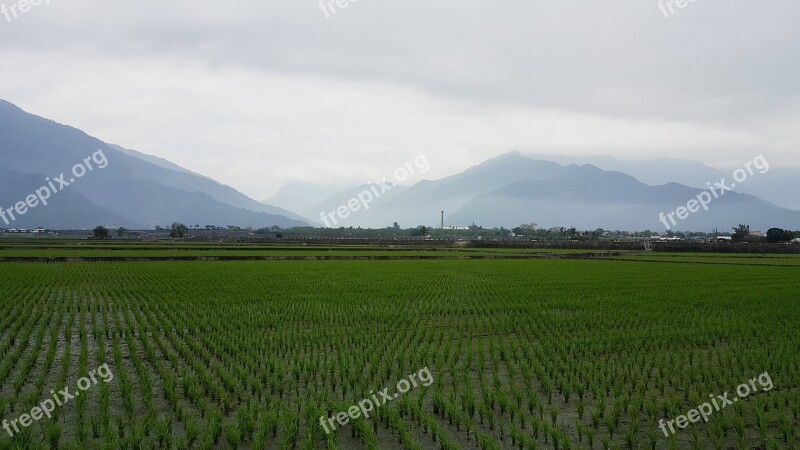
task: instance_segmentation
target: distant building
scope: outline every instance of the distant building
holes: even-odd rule
[[[447,225],[449,226],[445,226],[441,229],[446,230],[470,230],[471,227],[467,226],[457,226]]]

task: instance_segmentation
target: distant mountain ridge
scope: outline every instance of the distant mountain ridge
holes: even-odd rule
[[[92,228],[97,225],[122,226],[133,228],[148,228],[158,225],[165,226],[175,221],[191,225],[233,225],[258,228],[277,225],[282,227],[303,226],[309,224],[303,218],[280,208],[262,204],[229,187],[164,160],[103,142],[79,130],[25,112],[11,103],[0,100],[0,168],[7,174],[0,183],[0,205],[7,208],[21,201],[44,183],[45,177],[66,172],[100,148],[108,158],[108,166],[101,170],[96,169],[65,189],[46,207],[38,207],[21,216],[11,226],[0,222],[0,227]],[[17,180],[12,189],[8,185],[13,177]],[[71,207],[63,207],[69,199]]]
[[[512,183],[501,189],[478,196],[450,216],[455,221],[476,220],[483,224],[500,218],[507,223],[537,222],[546,226],[573,226],[581,229],[642,230],[666,231],[666,227],[659,219],[661,213],[668,214],[695,198],[702,190],[674,183],[657,186],[649,186],[624,173],[604,171],[592,165],[567,166],[567,173],[544,180],[531,180]],[[791,228],[800,224],[800,212],[784,209],[748,194],[728,192],[710,204],[708,211],[701,210],[674,224],[667,222],[671,229],[709,231],[715,228],[726,230],[739,223],[751,224],[757,230],[777,226]]]
[[[510,152],[451,176],[437,180],[424,180],[399,192],[394,196],[366,211],[359,211],[341,222],[342,226],[387,227],[397,220],[403,227],[420,225],[439,226],[441,211],[445,211],[446,225],[470,225],[474,223],[486,227],[513,227],[525,223],[534,223],[548,227],[562,226],[589,229],[609,229],[666,231],[666,227],[659,220],[660,213],[668,214],[697,196],[703,190],[672,182],[651,186],[624,172],[601,169],[593,165],[563,164],[526,156],[518,152]],[[700,211],[669,227],[676,230],[710,231],[716,228],[724,230],[739,224],[749,224],[755,229],[766,229],[770,227],[800,228],[800,212],[778,206],[752,195],[736,192],[728,192],[711,204],[708,211]],[[651,163],[634,163],[630,166],[652,177],[669,177],[653,168],[661,164],[679,169],[689,167],[683,174],[683,180],[720,181],[726,175],[705,165],[674,160],[661,160]],[[343,198],[347,196],[335,195],[331,198]],[[769,173],[760,176],[766,179]]]
[[[10,103],[0,100],[0,207],[11,208],[27,198],[49,178],[64,173],[100,149],[108,159],[107,167],[92,171],[51,199],[46,207],[33,208],[10,224],[0,223],[3,228],[91,228],[98,225],[150,228],[178,221],[190,225],[233,225],[258,228],[273,226],[287,227],[319,225],[320,214],[336,210],[369,186],[335,190],[335,186],[307,183],[290,183],[273,197],[282,207],[261,203],[207,177],[192,172],[166,160],[103,142],[79,130],[25,112]],[[335,226],[389,227],[396,222],[405,228],[420,225],[439,226],[442,210],[447,225],[469,225],[473,223],[486,227],[512,227],[525,223],[536,223],[544,227],[563,226],[587,229],[664,230],[659,214],[672,212],[700,194],[706,182],[714,182],[731,176],[703,164],[677,160],[622,161],[609,157],[586,158],[598,164],[574,164],[582,158],[561,155],[529,156],[513,151],[439,180],[423,180],[411,186],[396,186],[363,208],[337,221]],[[782,205],[800,204],[794,189],[800,177],[797,170],[773,167],[769,172],[751,177],[737,188],[746,192],[729,192],[712,203],[708,211],[699,211],[674,225],[672,229],[704,231],[729,228],[739,224],[750,224],[752,229],[800,228],[800,212],[751,195],[761,191],[780,200]]]
[[[642,160],[622,160],[609,156],[588,155],[580,156],[567,155],[535,154],[526,157],[551,161],[566,165],[573,164],[592,164],[604,170],[624,172],[649,185],[658,185],[672,183],[677,183],[696,188],[704,188],[708,182],[714,183],[724,178],[731,179],[731,173],[698,162],[669,158],[662,158]],[[799,168],[771,167],[768,173],[748,178],[746,182],[737,186],[737,191],[758,196],[785,208],[800,210],[800,172]]]

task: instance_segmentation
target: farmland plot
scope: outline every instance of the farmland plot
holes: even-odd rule
[[[81,394],[41,418],[0,433],[1,448],[388,448],[392,449],[677,448],[797,448],[800,419],[800,284],[796,267],[562,260],[412,261],[132,262],[32,264],[0,263],[0,355],[0,416],[11,423],[66,387]],[[420,383],[359,417],[338,421],[335,416],[386,388],[396,393],[398,382],[427,368],[432,383]],[[674,420],[725,392],[738,401],[682,428]],[[113,377],[76,390],[77,381],[106,364]],[[773,388],[756,381],[749,396],[737,398],[736,388],[767,373]],[[675,433],[659,429],[659,420],[673,421]]]

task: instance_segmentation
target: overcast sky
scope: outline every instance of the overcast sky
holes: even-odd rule
[[[763,153],[773,165],[800,166],[800,26],[800,1],[695,0],[666,18],[657,0],[576,1],[539,0],[360,0],[325,16],[317,0],[247,0],[228,2],[199,0],[123,1],[50,0],[9,21],[0,14],[0,96],[28,111],[76,127],[103,140],[168,159],[191,170],[206,174],[261,201],[289,180],[348,184],[380,179],[423,152],[432,165],[425,178],[440,178],[511,150],[533,153],[607,154],[623,158],[679,157],[727,169]],[[0,0],[0,4],[17,5],[14,0]]]

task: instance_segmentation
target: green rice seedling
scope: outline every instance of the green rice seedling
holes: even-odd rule
[[[16,264],[5,281],[13,303],[1,301],[0,325],[0,371],[13,395],[13,381],[25,379],[13,400],[15,411],[36,400],[34,392],[70,385],[84,357],[84,342],[95,351],[88,359],[112,363],[115,381],[88,396],[84,417],[100,447],[121,434],[117,447],[129,444],[133,422],[150,423],[143,445],[157,446],[158,420],[169,418],[184,425],[175,427],[173,445],[197,448],[229,445],[225,427],[250,410],[255,427],[241,436],[242,447],[261,442],[279,448],[288,411],[303,419],[294,446],[306,446],[310,415],[317,404],[332,404],[341,397],[348,406],[374,389],[387,387],[426,364],[435,376],[431,388],[419,387],[385,408],[398,414],[375,413],[371,431],[392,434],[400,445],[453,448],[451,437],[478,445],[481,430],[495,444],[529,448],[546,441],[551,448],[555,429],[560,448],[601,438],[609,420],[616,424],[610,448],[626,445],[631,427],[641,419],[651,424],[686,412],[686,400],[740,384],[742,373],[780,372],[779,388],[728,408],[705,427],[704,445],[714,446],[719,423],[725,441],[735,445],[738,434],[731,415],[741,414],[746,442],[755,445],[785,444],[780,417],[797,419],[791,381],[799,378],[787,348],[800,343],[789,331],[800,321],[788,298],[797,284],[777,269],[727,267],[732,284],[707,275],[720,267],[604,261],[527,261],[389,262],[385,265],[350,262],[312,261],[274,264],[252,263],[136,263],[48,265],[43,271]],[[222,432],[212,441],[203,433],[189,443],[191,416],[205,432],[213,410],[222,416]],[[77,430],[76,405],[61,414],[60,423]],[[261,422],[268,412],[275,412],[275,431]],[[764,283],[768,283],[783,300],[762,295]],[[664,270],[686,284],[664,284]],[[41,335],[42,351],[32,359],[30,351]],[[46,375],[49,355],[53,355],[54,375]],[[576,419],[574,427],[559,423],[558,417]],[[111,414],[127,417],[119,430]],[[576,434],[579,423],[584,424],[583,441]],[[782,326],[758,329],[766,321]],[[761,431],[755,409],[763,414]],[[356,435],[363,440],[366,432],[356,428]]]
[[[743,436],[739,435],[741,436],[738,436],[736,441],[737,443],[737,448],[740,450],[745,450],[749,448],[748,444],[747,443],[747,439]]]
[[[58,449],[61,436],[61,427],[57,422],[53,421],[46,425],[47,441],[51,449]]]
[[[25,449],[30,448],[33,444],[33,434],[31,428],[21,428],[19,432],[14,435],[12,439],[13,445],[16,448],[20,448]]]
[[[631,450],[635,448],[635,442],[636,432],[635,427],[632,426],[625,429],[624,436],[626,447]]]
[[[187,441],[189,446],[192,446],[198,437],[199,435],[199,424],[197,418],[193,417],[189,417],[185,422],[185,430]]]
[[[584,427],[584,432],[586,436],[586,438],[587,444],[589,449],[593,448],[594,444],[595,436],[595,431],[593,428],[589,427]]]
[[[551,440],[554,450],[559,450],[561,442],[561,435],[559,431],[555,428],[551,428],[550,433]]]
[[[283,428],[284,434],[281,442],[282,448],[293,448],[296,446],[299,434],[300,424],[300,420],[296,413],[287,409],[284,413]]]
[[[129,445],[134,448],[143,448],[145,442],[146,436],[145,430],[143,426],[137,423],[133,425],[132,432],[126,436],[126,440]]]
[[[155,427],[155,433],[159,447],[164,448],[168,448],[172,447],[172,426],[171,422],[167,419],[161,419],[156,422]]]
[[[234,422],[228,422],[224,427],[224,432],[226,441],[231,448],[238,448],[238,447],[242,441],[242,434],[238,423]]]
[[[207,434],[212,438],[212,442],[216,444],[221,436],[223,431],[224,421],[224,417],[220,410],[211,410],[208,415]]]
[[[237,418],[237,425],[242,436],[245,437],[250,436],[254,432],[255,426],[251,411],[245,406],[238,408],[236,416]]]
[[[796,428],[792,422],[792,419],[788,415],[784,415],[780,421],[780,428],[783,442],[786,444],[792,443],[795,441],[797,434]]]

